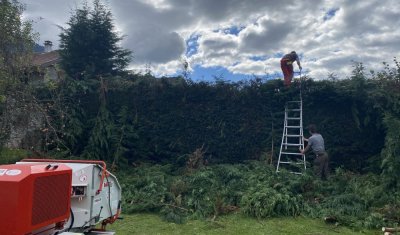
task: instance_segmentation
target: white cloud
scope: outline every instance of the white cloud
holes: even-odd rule
[[[240,48],[241,52],[259,54],[269,54],[274,52],[279,51],[279,47],[283,42],[287,40],[288,36],[292,30],[293,25],[289,24],[282,19],[272,19],[268,16],[264,16],[257,20],[255,24],[250,25],[242,31],[241,31],[239,35],[240,41]]]
[[[228,67],[228,68],[232,73],[237,74],[244,74],[261,75],[265,75],[266,71],[265,70],[265,64],[263,61],[259,61],[245,60],[244,62],[231,66]]]
[[[187,50],[185,42],[192,35],[198,35],[197,48],[193,48],[189,58],[192,67],[199,65],[206,67],[222,66],[234,73],[262,74],[269,73],[280,73],[279,55],[295,50],[302,55],[302,66],[313,78],[322,79],[330,73],[347,76],[352,68],[351,60],[359,61],[372,68],[380,67],[381,61],[390,61],[394,56],[398,56],[400,32],[400,2],[396,0],[379,0],[351,1],[341,0],[313,1],[235,0],[125,0],[125,1],[109,0],[110,5],[117,27],[125,37],[123,46],[132,50],[134,54],[134,61],[131,67],[142,67],[149,63],[156,74],[173,74],[181,68],[181,58]],[[43,17],[34,27],[42,34],[42,41],[50,39],[56,41],[59,31],[55,25],[60,24],[65,25],[77,1],[51,0],[38,0],[32,1],[24,0],[27,4],[26,17],[32,19]],[[226,29],[234,26],[242,30],[232,33]],[[257,61],[251,58],[258,55]]]
[[[220,31],[218,32],[203,32],[201,37],[199,38],[198,43],[199,43],[198,52],[193,58],[192,63],[197,63],[201,64],[205,67],[220,66],[226,67],[231,65],[235,60],[237,52],[238,42],[236,37],[232,35],[227,35]]]
[[[156,9],[165,10],[173,8],[171,7],[173,6],[169,4],[168,1],[164,0],[140,0],[138,1],[144,4],[147,4]]]

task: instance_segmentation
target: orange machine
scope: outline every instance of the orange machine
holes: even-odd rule
[[[70,218],[71,192],[72,169],[64,164],[31,164],[26,164],[0,165],[0,235],[25,235],[32,234],[32,231],[40,231],[43,228],[50,230],[57,226],[61,226]]]

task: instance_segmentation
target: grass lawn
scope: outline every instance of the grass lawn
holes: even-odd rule
[[[135,214],[131,215],[123,215],[124,220],[119,220],[107,228],[114,231],[119,235],[144,234],[195,234],[241,234],[291,234],[316,235],[328,235],[333,234],[337,235],[356,234],[382,234],[382,232],[369,230],[365,231],[354,231],[348,228],[342,227],[336,227],[332,225],[326,225],[323,221],[319,220],[310,219],[302,217],[292,218],[278,218],[258,220],[253,218],[246,217],[238,214],[220,217],[214,222],[197,220],[191,220],[184,224],[176,224],[163,221],[160,216],[153,214]]]

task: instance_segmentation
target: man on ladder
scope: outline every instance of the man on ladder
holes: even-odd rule
[[[282,164],[287,164],[286,169],[290,170],[291,173],[302,174],[306,169],[306,162],[304,153],[299,153],[298,148],[304,149],[303,124],[302,117],[303,115],[301,86],[300,85],[299,99],[286,102],[285,109],[284,125],[280,150],[277,165],[276,172],[279,172],[280,166]],[[284,83],[286,87],[289,87],[294,76],[293,67],[293,62],[296,61],[301,71],[302,68],[298,56],[294,50],[290,53],[285,55],[281,60],[281,66],[284,76]]]
[[[293,67],[293,62],[296,61],[300,71],[302,70],[302,67],[301,67],[299,58],[295,51],[292,51],[292,52],[283,56],[281,60],[281,68],[284,75],[284,83],[286,87],[289,87],[293,78],[294,74]]]

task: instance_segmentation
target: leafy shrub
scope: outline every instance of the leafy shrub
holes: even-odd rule
[[[384,119],[384,123],[387,129],[387,133],[385,142],[385,146],[382,151],[382,155],[383,161],[381,166],[383,170],[382,174],[385,179],[385,185],[389,188],[400,188],[400,137],[398,131],[400,127],[400,118],[390,114],[386,114]]]
[[[13,164],[18,161],[29,156],[29,152],[24,150],[19,149],[15,149],[1,148],[0,151],[0,164]]]
[[[282,216],[296,216],[300,214],[314,218],[335,217],[340,224],[359,228],[363,227],[376,228],[385,225],[392,225],[400,222],[400,206],[397,199],[400,195],[382,190],[382,180],[379,175],[370,174],[362,175],[353,173],[339,168],[333,173],[328,181],[322,181],[307,173],[301,176],[283,172],[276,175],[274,167],[255,161],[251,161],[244,164],[224,164],[205,166],[185,174],[178,174],[186,171],[171,165],[141,165],[128,171],[125,170],[119,174],[123,191],[123,210],[129,213],[144,211],[160,213],[165,220],[177,223],[183,223],[189,219],[197,219],[212,218],[234,211],[239,211],[249,216],[260,218]]]
[[[262,185],[258,185],[252,188],[243,196],[242,201],[242,209],[245,214],[259,218],[271,217],[276,216],[295,216],[300,214],[302,207],[302,199],[301,195],[293,195],[287,192],[281,193],[274,189],[266,187]]]
[[[215,173],[210,169],[206,169],[197,172],[192,175],[188,177],[187,181],[189,185],[188,193],[186,196],[187,199],[186,204],[193,212],[193,218],[203,218],[213,214],[214,212],[214,206],[216,198],[218,187],[219,189],[219,183],[216,179]]]
[[[377,209],[378,213],[381,214],[385,221],[386,221],[390,224],[400,224],[400,202],[398,201],[394,201],[396,202],[388,202],[384,207]],[[395,195],[394,198],[398,198],[399,196],[400,195]]]
[[[377,229],[382,227],[386,225],[386,223],[382,214],[378,213],[372,213],[366,217],[363,223],[363,226],[370,229]]]
[[[163,203],[168,192],[168,183],[172,180],[172,176],[167,173],[171,166],[169,165],[163,166],[157,165],[155,166],[142,166],[138,168],[133,172],[120,174],[121,184],[124,194],[123,201],[125,206],[125,210],[129,213],[136,212],[159,212],[163,206]]]
[[[367,211],[367,207],[365,201],[357,195],[352,193],[348,193],[350,194],[345,194],[335,195],[325,198],[322,203],[321,203],[327,214],[328,215],[332,215],[337,217],[341,223],[348,223],[345,221],[340,219],[342,216],[347,217],[345,216],[356,217],[364,217]]]

